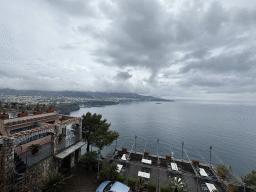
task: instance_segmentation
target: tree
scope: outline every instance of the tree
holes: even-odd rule
[[[87,152],[89,152],[89,146],[92,144],[96,145],[100,150],[102,150],[104,146],[110,145],[111,143],[119,137],[119,133],[118,132],[109,130],[109,128],[111,124],[110,123],[106,123],[107,121],[106,119],[102,120],[101,121],[102,116],[103,115],[94,113],[93,115],[89,112],[87,112],[86,115],[82,115],[82,135],[83,139],[87,142]]]
[[[243,174],[241,177],[241,178],[244,182],[245,177],[246,176],[247,179],[247,181],[246,185],[252,187],[252,191],[255,192],[256,192],[256,170],[252,170],[252,172],[250,173],[244,176]]]

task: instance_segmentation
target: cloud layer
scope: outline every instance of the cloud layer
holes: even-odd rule
[[[189,0],[180,1],[140,0],[120,1],[114,0],[102,1],[57,0],[33,1],[33,2],[13,0],[9,2],[0,2],[0,88],[59,90],[70,90],[130,92],[159,96],[167,98],[194,97],[214,99],[221,99],[236,98],[250,100],[255,99],[256,88],[255,84],[256,40],[256,4],[252,1],[246,1],[241,5],[240,1],[211,1]]]

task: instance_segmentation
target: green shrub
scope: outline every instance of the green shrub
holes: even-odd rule
[[[248,174],[244,176],[243,174],[241,177],[241,179],[244,180],[245,178],[245,176],[246,176],[248,180],[247,182],[247,186],[250,186],[252,188],[251,191],[256,192],[256,170],[252,170],[252,172]]]
[[[171,192],[171,191],[170,187],[166,186],[160,185],[160,192]]]
[[[232,177],[233,170],[232,167],[226,164],[217,164],[217,171],[223,176],[225,176],[229,181]]]
[[[116,179],[117,173],[118,167],[117,169],[117,164],[113,162],[113,163],[108,165],[108,166],[104,168],[105,176],[106,176],[108,180],[112,180]]]
[[[128,178],[127,182],[128,180],[128,186],[134,186],[135,188],[136,182],[137,180],[134,178]]]
[[[68,178],[64,178],[66,177],[60,173],[56,173],[56,174],[50,176],[49,179],[48,179],[43,182],[42,191],[45,192],[55,192],[62,191],[63,186],[65,185],[65,180]]]
[[[238,192],[238,190],[237,186],[235,186],[231,184],[229,184],[232,189],[236,192]]]
[[[27,149],[30,151],[40,151],[38,150],[42,147],[41,146],[40,144],[31,144]]]
[[[148,190],[152,191],[156,191],[157,184],[156,186],[156,184],[152,182],[148,182],[147,187]]]
[[[100,174],[100,177],[106,177],[106,174],[104,169],[102,169],[99,174]]]
[[[123,175],[118,174],[116,178],[116,180],[122,183],[126,182],[125,181],[125,176]]]
[[[93,152],[88,152],[81,157],[81,161],[83,161],[86,165],[88,167],[92,166],[96,161],[97,154],[94,150]]]

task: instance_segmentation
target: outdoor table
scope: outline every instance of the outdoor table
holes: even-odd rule
[[[210,192],[214,191],[212,190],[217,190],[213,184],[207,183],[206,184],[206,185]]]
[[[142,159],[141,162],[144,163],[148,164],[152,164],[152,161],[147,159]]]
[[[140,176],[144,178],[150,179],[150,173],[147,173],[139,171],[138,174],[138,176]]]
[[[171,163],[171,166],[172,170],[178,171],[178,168],[176,163]]]
[[[118,169],[117,171],[119,174],[121,170],[123,166],[123,165],[117,164]]]
[[[122,158],[120,159],[122,160],[126,160],[126,154],[123,154]]]
[[[200,175],[207,177],[208,177],[208,176],[204,169],[203,168],[199,168],[199,171]]]

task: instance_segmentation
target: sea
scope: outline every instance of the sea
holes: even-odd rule
[[[142,152],[147,151],[151,154],[163,156],[170,154],[175,158],[187,160],[196,159],[203,163],[210,163],[214,165],[225,163],[232,166],[235,173],[238,177],[242,175],[247,174],[256,169],[256,102],[222,101],[181,100],[173,102],[139,102],[121,103],[117,105],[113,105],[101,107],[81,108],[77,111],[71,112],[70,116],[79,117],[88,112],[92,113],[101,114],[103,119],[107,119],[107,123],[111,123],[110,130],[114,130],[120,133],[119,138],[102,151],[103,156],[107,154],[116,147],[120,148],[124,147],[130,150]],[[82,149],[82,153],[86,153],[86,145]],[[183,149],[182,154],[182,142],[184,142]],[[135,136],[136,138],[136,146],[135,143]]]

